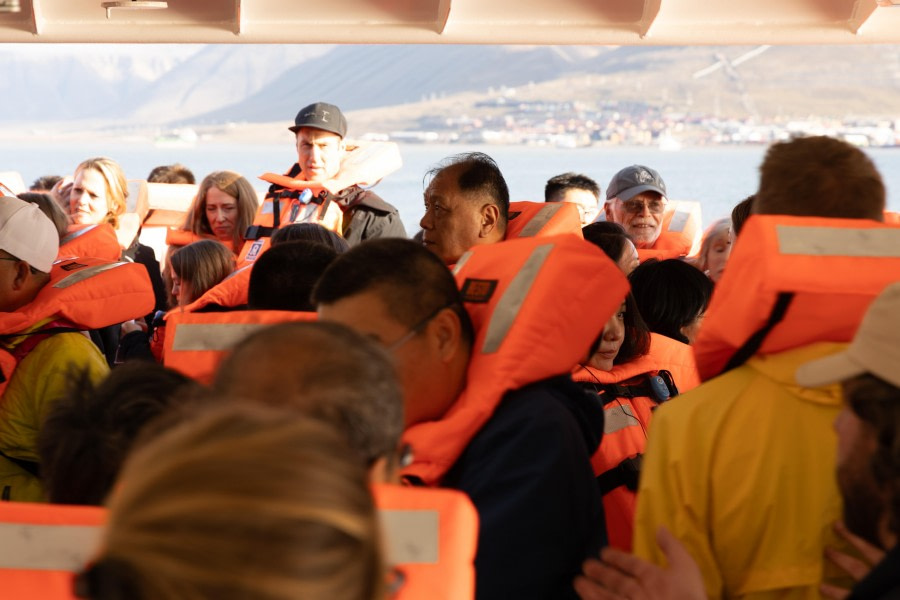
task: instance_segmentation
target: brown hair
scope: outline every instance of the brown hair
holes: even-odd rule
[[[110,158],[101,157],[85,160],[76,167],[75,174],[84,170],[93,170],[101,174],[106,184],[106,195],[108,206],[108,212],[102,221],[113,226],[114,228],[118,226],[118,217],[126,212],[126,201],[128,194],[127,180],[123,171],[119,164]]]
[[[892,533],[900,535],[900,388],[870,374],[865,374],[843,382],[842,388],[847,402],[853,412],[871,428],[877,445],[871,461],[872,473],[878,487],[888,499],[889,526]]]
[[[41,212],[47,216],[53,223],[57,230],[58,235],[61,241],[67,235],[68,227],[68,217],[62,209],[48,193],[26,192],[17,195],[18,199],[37,205]]]
[[[234,271],[235,265],[234,255],[226,246],[215,240],[200,240],[177,250],[171,254],[170,261],[171,270],[186,283],[190,293],[186,296],[187,300],[182,300],[182,304],[188,304],[196,300],[212,287],[219,283]],[[182,298],[186,297],[183,289]]]
[[[340,434],[327,424],[269,408],[225,402],[173,427],[134,452],[125,463],[119,488],[109,501],[109,518],[101,555],[89,571],[79,577],[79,591],[96,600],[137,597],[143,600],[194,599],[235,600],[245,598],[328,600],[376,600],[384,597],[385,577],[375,508],[361,463]]]
[[[752,214],[773,214],[835,218],[868,219],[883,221],[886,193],[882,179],[874,164],[863,151],[845,142],[824,136],[795,139],[770,146],[760,169],[760,186],[752,205]]]
[[[198,235],[214,235],[206,215],[206,199],[210,188],[215,187],[226,194],[235,198],[237,202],[237,215],[233,235],[233,248],[238,252],[244,240],[244,235],[247,229],[253,222],[259,203],[258,197],[248,180],[236,172],[228,171],[217,171],[206,176],[200,184],[197,195],[188,211],[183,229]]]

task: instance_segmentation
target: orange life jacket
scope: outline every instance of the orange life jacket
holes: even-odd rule
[[[399,591],[392,597],[398,600],[464,600],[474,598],[475,586],[474,560],[477,548],[478,530],[478,515],[467,495],[454,490],[375,484],[372,489],[387,547],[387,563],[401,573]]]
[[[165,240],[167,245],[173,246],[185,246],[197,241],[206,240],[212,240],[219,241],[216,236],[209,234],[197,234],[191,231],[178,228],[170,228],[166,229],[166,235]],[[231,243],[225,245],[231,247]]]
[[[887,285],[900,279],[900,227],[869,220],[771,215],[753,215],[746,223],[734,246],[728,265],[716,288],[694,347],[701,378],[706,380],[741,364],[751,356],[776,353],[821,341],[846,342],[851,340],[869,304]]]
[[[0,587],[3,597],[21,600],[74,600],[73,575],[82,569],[94,555],[99,548],[103,525],[106,519],[106,511],[103,507],[59,505],[32,503],[0,502],[0,538],[4,539],[0,553]]]
[[[900,212],[886,211],[884,213],[884,222],[889,224],[896,225],[900,225]]]
[[[414,462],[403,472],[429,485],[436,485],[455,462],[473,437],[491,417],[496,407],[507,392],[550,377],[568,373],[582,360],[608,319],[620,305],[628,289],[627,281],[617,266],[596,247],[570,234],[556,236],[521,238],[497,244],[476,246],[462,256],[454,269],[475,332],[465,389],[442,419],[411,425],[404,434],[404,440],[414,448]]]
[[[259,178],[272,184],[254,220],[246,235],[247,241],[239,255],[239,264],[245,261],[252,262],[269,247],[271,233],[281,226],[302,222],[317,223],[341,235],[343,230],[343,209],[330,197],[354,185],[365,187],[374,185],[388,174],[398,169],[402,164],[398,146],[391,142],[348,142],[340,170],[333,179],[326,181],[308,181],[297,179],[301,171],[299,164],[295,164],[283,175],[265,173]]]
[[[94,225],[78,226],[71,226],[66,236],[60,240],[58,256],[62,258],[75,257],[94,257],[112,261],[120,260],[122,251],[114,229],[109,224],[102,223]]]
[[[610,545],[626,551],[631,549],[638,479],[653,409],[660,403],[677,394],[678,390],[670,373],[656,369],[652,357],[648,355],[636,359],[628,363],[614,366],[610,372],[580,365],[573,374],[573,380],[582,384],[585,389],[596,394],[604,407],[604,433],[600,446],[592,457],[592,464],[603,494],[604,510]]]
[[[101,328],[144,316],[153,310],[155,298],[147,272],[143,265],[125,262],[113,262],[92,258],[58,259],[51,269],[50,280],[40,291],[31,303],[14,312],[0,313],[0,336],[15,338],[15,334],[28,330],[36,324],[48,320],[60,320],[70,324],[74,330],[87,330]],[[0,383],[0,395],[5,390],[17,362],[12,353],[0,349],[0,367],[3,371]]]
[[[543,203],[522,201],[510,203],[507,229],[505,239],[514,239],[520,237],[545,236],[569,233],[582,237],[580,216],[577,206],[571,203],[563,202],[555,202]]]
[[[701,381],[693,351],[691,346],[663,335],[651,332],[651,342],[649,351],[646,359],[652,367],[647,370],[665,370],[670,372],[680,393],[688,391],[700,385]]]
[[[227,308],[235,308],[248,304],[248,293],[251,271],[253,263],[249,263],[239,268],[230,274],[222,281],[208,290],[199,299],[181,309],[185,312],[196,312],[210,305],[217,305]]]
[[[702,239],[701,214],[699,202],[679,201],[670,201],[667,206],[663,218],[662,231],[652,248],[643,249],[637,248],[640,262],[653,258],[661,260],[696,255],[699,251]]]
[[[169,313],[166,323],[164,365],[206,384],[211,382],[218,366],[228,352],[239,342],[255,331],[269,325],[295,321],[311,321],[317,318],[316,313],[285,311],[240,311],[209,313],[173,312]]]

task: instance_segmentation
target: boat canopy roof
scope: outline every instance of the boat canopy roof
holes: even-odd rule
[[[821,44],[900,43],[900,0],[193,0],[170,0],[166,3],[143,0],[0,0],[0,42],[219,43],[312,43],[533,44],[634,45]]]

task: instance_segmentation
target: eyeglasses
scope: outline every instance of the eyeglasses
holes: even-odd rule
[[[396,341],[385,348],[389,351],[393,352],[401,347],[419,333],[434,318],[442,311],[455,305],[458,303],[454,301],[441,306],[440,306],[430,313],[424,318],[411,327],[409,331]]]
[[[638,214],[644,212],[645,208],[652,214],[659,214],[664,212],[666,204],[665,200],[661,198],[643,202],[643,201],[631,199],[626,202],[619,199],[627,213]]]

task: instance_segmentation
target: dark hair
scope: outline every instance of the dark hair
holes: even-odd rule
[[[61,208],[53,199],[49,194],[33,192],[27,192],[16,195],[18,199],[37,205],[41,212],[47,216],[56,228],[60,240],[66,236],[68,229],[68,218]]]
[[[165,165],[154,167],[146,179],[150,183],[177,184],[196,184],[195,175],[186,167],[179,163],[171,165]]]
[[[886,197],[883,181],[874,164],[862,150],[845,142],[825,136],[814,136],[775,144],[770,147],[760,168],[760,185],[752,206],[752,214],[775,214],[835,218],[868,219],[883,221]]]
[[[58,182],[62,180],[62,177],[57,175],[46,175],[37,178],[30,186],[29,191],[50,191]]]
[[[311,294],[316,282],[325,270],[338,256],[337,252],[330,247],[317,242],[305,240],[298,240],[275,245],[261,255],[252,268],[249,281],[248,298],[248,307],[252,310],[277,310],[315,312],[315,306],[311,300]]]
[[[649,352],[651,339],[650,330],[641,315],[633,295],[630,291],[626,296],[625,301],[626,309],[624,321],[625,332],[623,342],[614,360],[614,364],[623,364],[645,355]]]
[[[735,206],[732,211],[731,216],[732,230],[735,237],[738,235],[744,224],[751,214],[753,201],[755,200],[755,195],[750,195]]]
[[[148,361],[134,361],[118,367],[96,386],[85,371],[74,377],[69,393],[52,406],[39,432],[38,445],[43,483],[50,503],[67,504],[100,505],[110,491],[139,431],[149,422],[183,400],[198,385],[182,374]]]
[[[398,322],[411,328],[438,308],[445,306],[454,310],[460,319],[463,339],[470,345],[474,339],[472,325],[453,276],[441,259],[421,245],[410,240],[398,239],[377,239],[364,242],[337,258],[326,270],[313,291],[313,302],[318,305],[334,303],[341,299],[369,291],[377,293],[384,302],[391,316]]]
[[[620,224],[608,220],[589,224],[582,228],[582,232],[584,239],[598,247],[610,258],[617,263],[622,256],[627,241],[631,241],[631,238]]]
[[[579,189],[588,191],[594,195],[599,201],[601,191],[600,187],[593,179],[585,175],[572,172],[568,172],[550,178],[546,183],[544,192],[545,202],[559,201],[566,190],[571,189]]]
[[[271,246],[273,247],[286,242],[301,240],[306,240],[323,244],[333,249],[336,253],[341,254],[347,251],[350,247],[346,240],[334,232],[318,224],[312,223],[295,223],[280,228],[273,232],[271,239]]]
[[[275,325],[255,332],[238,344],[219,368],[214,384],[216,393],[287,409],[331,423],[348,438],[350,444],[368,467],[381,457],[393,457],[403,430],[403,395],[391,358],[386,351],[371,340],[345,326],[330,322],[296,322]],[[260,365],[252,370],[245,367],[249,364]]]
[[[445,159],[426,173],[426,178],[433,178],[450,167],[460,167],[457,179],[457,185],[462,192],[480,192],[487,196],[498,209],[500,214],[499,223],[501,231],[505,232],[508,220],[509,206],[509,192],[507,184],[496,162],[486,154],[478,152],[456,154]]]
[[[851,410],[872,429],[877,445],[871,460],[872,474],[879,490],[889,498],[890,504],[887,508],[889,515],[889,528],[895,534],[900,533],[900,388],[871,374],[865,374],[846,381],[842,384],[844,396]]]
[[[688,338],[681,332],[681,328],[690,324],[707,309],[714,285],[707,276],[692,265],[679,259],[656,260],[651,258],[638,266],[629,277],[634,297],[639,311],[650,331],[675,339],[684,343],[689,343]]]

